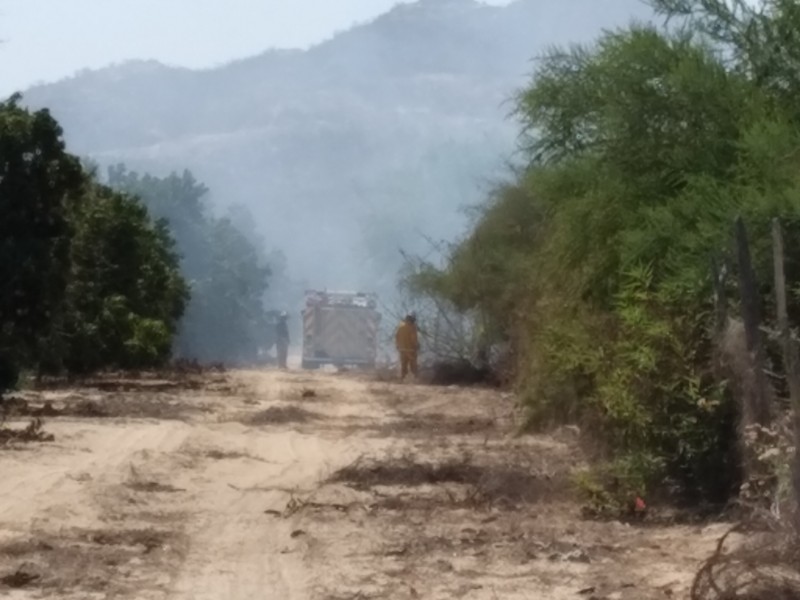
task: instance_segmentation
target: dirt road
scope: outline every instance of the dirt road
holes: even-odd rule
[[[0,445],[0,598],[303,599],[428,598],[432,599],[605,598],[614,600],[683,597],[694,572],[725,526],[654,528],[582,521],[569,489],[569,471],[581,459],[570,437],[516,436],[512,400],[496,392],[383,383],[342,375],[251,371],[189,377],[176,380],[103,380],[80,388],[22,393],[29,406],[21,413],[45,413],[45,431],[55,436],[55,442]],[[28,421],[20,417],[11,426],[21,427]]]

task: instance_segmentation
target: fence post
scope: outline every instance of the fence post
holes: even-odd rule
[[[739,280],[747,353],[747,366],[751,380],[751,389],[744,389],[743,416],[743,423],[745,427],[755,424],[769,426],[771,422],[770,396],[768,392],[768,384],[763,370],[764,358],[760,332],[761,320],[758,289],[753,268],[746,229],[740,216],[736,221],[736,241],[739,272]]]
[[[711,268],[714,297],[715,311],[715,333],[718,339],[722,336],[726,328],[728,319],[727,306],[727,298],[725,290],[725,266],[723,262],[722,267],[713,256],[711,262]]]
[[[782,230],[779,220],[775,218],[772,222],[773,252],[776,302],[777,310],[778,329],[783,348],[784,366],[791,401],[795,454],[792,460],[792,485],[795,504],[800,504],[800,460],[798,459],[800,450],[800,373],[798,369],[800,362],[797,345],[792,341],[788,315],[784,259],[784,244]]]
[[[433,331],[433,338],[431,344],[431,350],[434,355],[438,354],[440,343],[440,327],[441,309],[437,302],[435,305],[435,315]]]
[[[788,316],[784,258],[784,246],[782,230],[779,220],[775,218],[772,223],[774,266],[778,329],[782,344],[786,375],[792,408],[796,419],[800,419],[800,374],[798,370],[799,359],[797,346],[792,342]],[[796,435],[800,436],[800,430],[796,430]]]

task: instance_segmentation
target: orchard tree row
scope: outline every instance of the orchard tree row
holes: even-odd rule
[[[112,168],[104,182],[66,150],[62,129],[47,110],[29,111],[16,96],[0,104],[0,362],[0,390],[13,387],[22,368],[45,374],[69,373],[82,374],[106,368],[147,368],[161,366],[175,354],[192,360],[228,362],[255,360],[260,351],[271,344],[264,301],[270,270],[259,241],[248,238],[228,219],[214,218],[204,201],[207,190],[188,173],[158,178],[128,172],[123,166]]]

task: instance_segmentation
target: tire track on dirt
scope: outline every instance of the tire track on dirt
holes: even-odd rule
[[[187,422],[150,419],[54,419],[45,425],[58,442],[0,452],[0,556],[10,556],[15,564],[35,558],[45,569],[41,587],[28,590],[18,597],[84,598],[88,596],[161,600],[204,600],[406,598],[488,600],[538,597],[560,599],[595,596],[602,599],[639,600],[679,596],[716,533],[687,527],[633,528],[616,523],[581,522],[574,494],[564,495],[561,485],[581,457],[576,439],[556,436],[514,436],[515,410],[511,399],[494,391],[380,383],[362,377],[268,371],[228,372],[224,387],[178,391],[164,400],[207,404],[211,410]],[[133,392],[127,400],[161,408],[148,390]],[[81,574],[84,563],[92,566],[90,581]]]
[[[74,422],[52,422],[46,426],[56,437],[58,444],[44,447],[36,453],[36,468],[31,468],[29,453],[25,450],[3,454],[0,458],[0,468],[3,474],[3,484],[0,490],[0,530],[4,535],[29,530],[32,526],[45,527],[51,520],[61,526],[89,527],[98,523],[96,496],[103,494],[103,489],[121,481],[128,476],[127,466],[135,461],[137,455],[142,452],[169,454],[182,445],[190,429],[185,423],[169,422],[112,424],[80,421],[81,429],[76,432]]]
[[[375,410],[367,405],[365,385],[349,381],[334,381],[323,376],[309,377],[272,372],[239,374],[247,393],[257,403],[250,410],[261,410],[295,401],[306,386],[327,386],[325,399],[314,406],[315,423],[307,425],[288,423],[272,426],[243,428],[235,423],[196,428],[187,445],[195,450],[227,444],[246,451],[246,456],[234,461],[216,461],[206,464],[202,474],[196,474],[190,502],[194,510],[190,530],[190,550],[170,598],[191,600],[218,599],[244,600],[268,598],[305,600],[314,596],[314,532],[301,531],[299,519],[293,516],[279,517],[293,498],[308,498],[331,472],[353,461],[368,449],[349,435],[330,435],[330,426],[338,419],[349,416],[361,408],[367,413]],[[328,428],[317,430],[318,422],[325,422]]]
[[[182,555],[182,519],[164,500],[172,488],[150,477],[154,470],[168,471],[191,426],[177,421],[133,420],[65,420],[48,421],[46,429],[55,434],[57,443],[13,449],[0,454],[0,464],[5,484],[0,492],[0,574],[4,585],[0,585],[0,595],[18,586],[10,595],[21,600],[45,597],[67,600],[91,597],[151,599],[161,600]],[[23,583],[5,585],[10,575],[24,573]]]

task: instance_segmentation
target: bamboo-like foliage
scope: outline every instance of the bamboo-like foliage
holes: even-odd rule
[[[420,292],[444,296],[462,309],[481,313],[499,341],[511,340],[516,346],[518,384],[535,423],[576,417],[597,441],[626,493],[643,492],[649,483],[668,481],[690,497],[723,500],[736,491],[742,475],[736,425],[741,405],[719,348],[723,328],[729,346],[734,349],[737,327],[722,327],[714,297],[738,298],[734,222],[739,216],[749,229],[754,291],[768,326],[775,320],[770,236],[771,218],[780,217],[786,230],[789,319],[800,318],[796,288],[800,278],[800,198],[797,166],[800,155],[800,113],[794,100],[800,88],[792,60],[800,54],[796,3],[775,0],[756,7],[744,3],[707,0],[664,0],[655,3],[659,11],[676,19],[664,29],[636,25],[606,34],[591,46],[553,50],[540,61],[531,82],[516,97],[527,166],[488,201],[470,236],[456,246],[445,269],[424,268],[411,277]],[[720,282],[711,273],[712,258],[725,265],[730,275]],[[734,326],[742,314],[738,301],[723,312]]]

